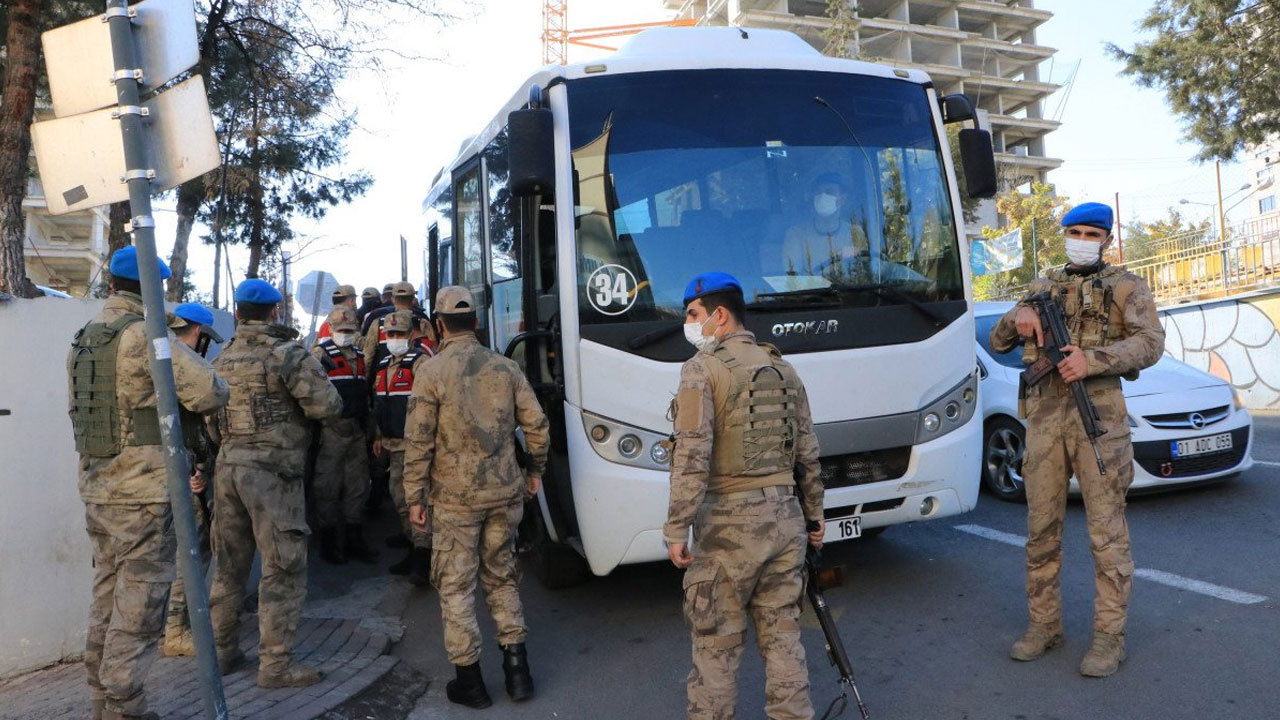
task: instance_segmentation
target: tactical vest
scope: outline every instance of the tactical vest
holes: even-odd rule
[[[1108,265],[1097,272],[1087,275],[1069,275],[1063,266],[1046,271],[1045,279],[1049,282],[1048,291],[1063,309],[1072,344],[1086,350],[1105,346],[1124,339],[1124,308],[1129,296],[1136,287],[1135,279],[1122,266]],[[1033,339],[1024,343],[1023,362],[1029,364],[1034,363],[1041,354]],[[1126,380],[1137,380],[1138,370],[1122,375]]]
[[[794,469],[799,421],[799,380],[790,366],[779,362],[781,355],[772,345],[760,344],[768,364],[761,365],[741,356],[742,351],[721,344],[711,355],[708,370],[716,381],[712,383],[715,420],[709,491],[716,492],[719,478],[758,477],[784,473],[789,477]]]
[[[343,400],[342,418],[355,418],[364,417],[367,412],[367,385],[365,381],[365,363],[362,355],[356,352],[354,366],[338,346],[330,339],[324,339],[317,345],[326,355],[323,365],[331,382]]]
[[[374,399],[374,413],[382,436],[389,438],[403,438],[409,397],[411,396],[414,381],[413,366],[417,359],[425,354],[421,349],[412,348],[392,367],[392,357],[389,355],[383,358],[377,369]]]
[[[218,372],[231,389],[231,399],[219,415],[219,427],[224,446],[230,438],[261,438],[265,432],[282,423],[292,423],[301,426],[306,422],[306,417],[277,372],[269,372],[269,355],[275,346],[288,340],[265,335],[260,339],[243,340],[234,337],[221,352],[217,361]]]
[[[121,332],[126,328],[144,318],[136,314],[126,314],[111,323],[90,323],[78,331],[73,341],[73,356],[71,362],[72,406],[70,411],[77,453],[90,457],[115,457],[125,446],[160,445],[161,437],[156,407],[134,409],[127,413],[121,413],[117,393],[117,354]]]

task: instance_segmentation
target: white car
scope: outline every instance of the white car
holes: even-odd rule
[[[1228,383],[1165,355],[1134,382],[1122,381],[1134,446],[1134,478],[1130,492],[1149,491],[1220,480],[1251,468],[1251,416]],[[993,354],[989,344],[990,329],[1014,303],[975,303],[977,349],[980,377],[980,398],[984,418],[983,485],[998,498],[1009,501],[1024,501],[1020,466],[1025,449],[1025,422],[1017,417],[1019,375],[1023,369],[1021,346],[1001,355]],[[1072,477],[1070,493],[1079,494],[1078,482]]]

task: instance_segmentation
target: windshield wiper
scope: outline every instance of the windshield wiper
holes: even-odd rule
[[[817,305],[839,305],[842,298],[839,290],[835,286],[818,287],[766,293],[756,293],[752,302],[746,305],[747,309],[758,310],[784,310]],[[797,298],[809,298],[805,301],[797,302]]]
[[[631,350],[639,350],[674,334],[682,329],[683,323],[683,319],[670,325],[661,327],[654,330],[632,337],[627,340],[627,347]]]
[[[873,293],[883,298],[891,299],[906,303],[923,315],[932,320],[935,327],[941,327],[948,319],[933,308],[923,303],[916,298],[898,288],[898,284],[890,283],[884,283],[860,285],[849,285],[837,283],[832,285],[832,289],[841,292],[853,293],[868,292]]]

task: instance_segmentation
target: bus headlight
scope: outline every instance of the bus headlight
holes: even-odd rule
[[[610,462],[664,472],[668,471],[671,452],[668,446],[658,445],[668,439],[668,435],[628,425],[587,412],[582,412],[583,432],[591,440],[590,445],[600,457]]]
[[[978,404],[978,373],[974,371],[959,383],[920,409],[917,414],[917,428],[915,444],[919,444],[936,439],[968,423],[976,411]]]

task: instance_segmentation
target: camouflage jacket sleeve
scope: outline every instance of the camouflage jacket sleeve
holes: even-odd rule
[[[1128,294],[1123,309],[1124,337],[1112,344],[1084,351],[1088,361],[1088,376],[1120,375],[1132,371],[1145,369],[1155,364],[1164,352],[1165,333],[1160,323],[1152,293],[1146,282],[1140,278],[1132,277],[1136,287]]]
[[[549,423],[531,385],[523,373],[516,370],[515,409],[516,419],[524,434],[526,450],[529,456],[529,464],[525,470],[527,475],[541,477],[545,470],[549,444]]]
[[[689,528],[705,495],[710,473],[714,420],[714,405],[710,379],[699,356],[695,355],[682,368],[679,388],[673,406],[673,415],[675,446],[671,461],[669,510],[663,538],[668,544],[688,542]]]
[[[228,402],[230,394],[228,385],[216,372],[210,363],[170,333],[171,353],[175,384],[180,404],[189,411],[204,415],[220,409]]]
[[[425,504],[429,490],[431,465],[434,461],[439,404],[439,399],[434,386],[434,380],[424,368],[426,357],[414,363],[414,381],[412,393],[409,399],[404,435],[404,456],[403,481],[407,505]]]
[[[796,448],[796,463],[800,471],[797,477],[797,482],[803,497],[803,505],[804,515],[807,521],[818,521],[823,519],[824,493],[819,460],[820,449],[813,425],[811,411],[805,388],[800,386],[800,419]]]
[[[378,345],[378,332],[376,327],[372,327],[364,336],[361,341],[361,352],[363,356],[366,368],[366,373],[370,379],[376,375],[376,369],[373,365]]]
[[[343,405],[340,395],[329,380],[320,363],[297,343],[290,343],[284,348],[285,356],[281,369],[283,379],[291,394],[299,404],[305,416],[312,420],[323,420],[336,417],[341,414]]]
[[[1018,334],[1015,322],[1015,318],[1020,308],[1027,307],[1025,298],[1048,289],[1049,283],[1045,278],[1037,278],[1031,282],[1028,288],[1027,295],[1002,316],[992,328],[989,337],[989,343],[996,354],[1008,352],[1023,341]]]

